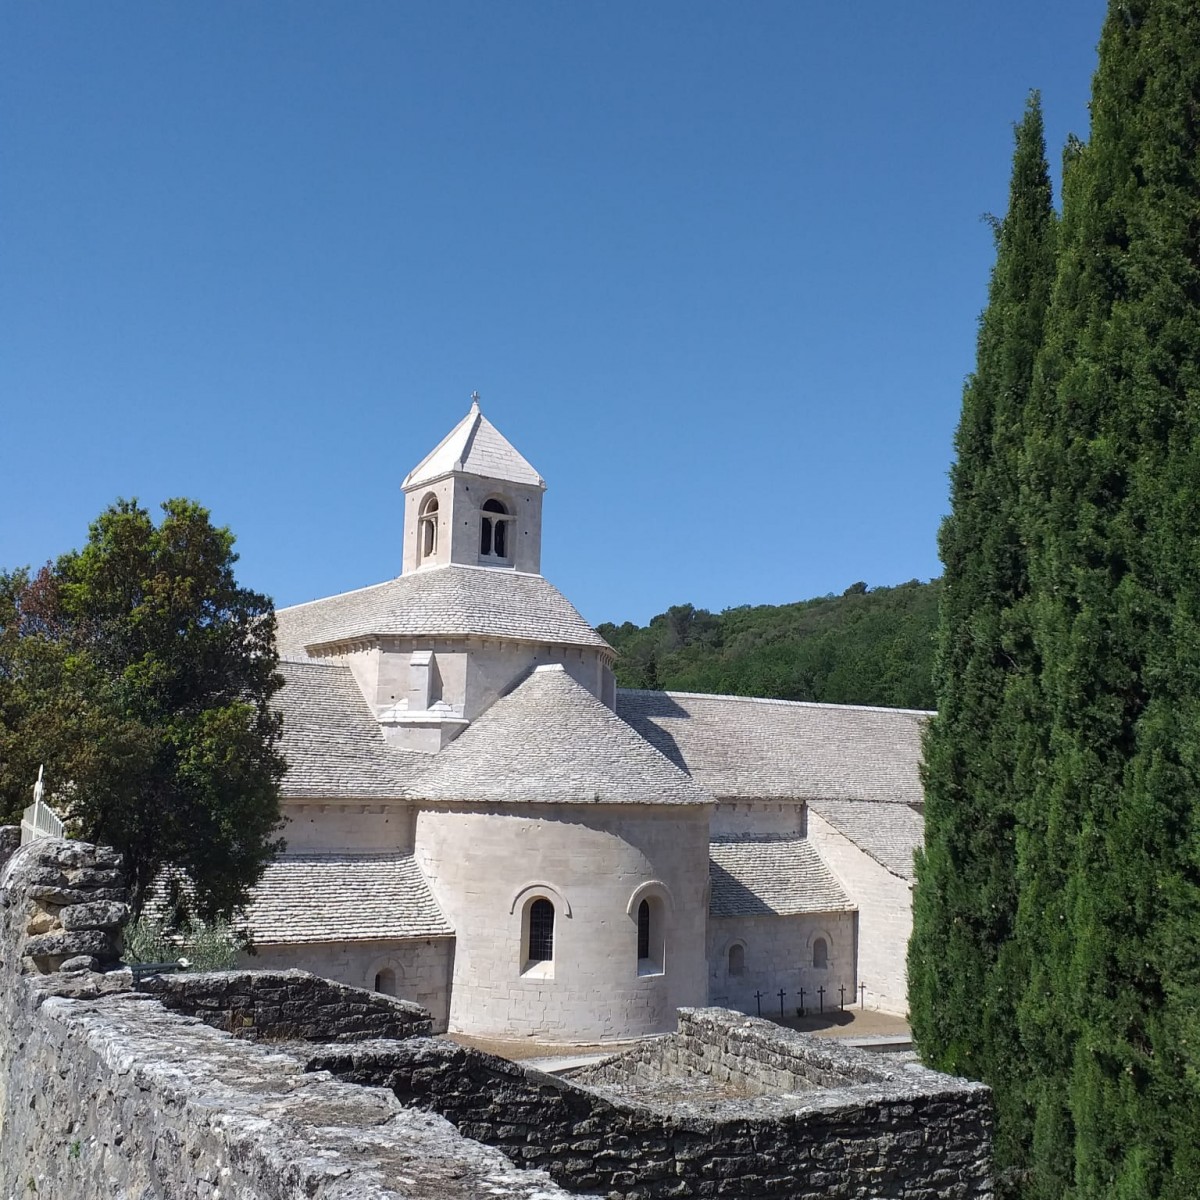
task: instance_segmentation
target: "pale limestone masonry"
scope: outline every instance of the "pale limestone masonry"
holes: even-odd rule
[[[390,989],[431,1009],[437,1026],[479,1036],[531,1037],[562,1044],[625,1039],[672,1028],[675,1007],[710,1002],[775,1012],[780,989],[787,1010],[845,999],[900,1014],[906,1010],[905,959],[913,851],[923,836],[920,743],[926,712],[615,689],[612,649],[540,571],[544,479],[473,405],[467,415],[406,478],[402,570],[395,579],[278,611],[276,640],[281,653],[286,853],[262,879],[249,915],[263,966],[308,967],[352,985]]]
[[[905,876],[891,871],[817,812],[809,809],[808,835],[836,876],[844,882],[857,901],[859,918],[858,971],[867,988],[866,1000],[871,1007],[902,1013],[907,1012],[906,951],[912,928],[912,867]]]
[[[417,823],[417,859],[457,933],[449,1026],[508,1038],[536,1032],[540,1040],[567,1043],[625,1039],[672,1029],[676,1007],[705,1000],[706,879],[693,866],[708,856],[707,806],[591,804],[444,804],[421,811]],[[556,908],[554,956],[552,962],[532,964],[522,959],[530,905],[547,897]],[[668,961],[651,967],[638,962],[637,908],[647,895],[661,907]]]

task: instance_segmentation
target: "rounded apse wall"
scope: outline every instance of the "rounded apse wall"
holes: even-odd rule
[[[533,1037],[549,1043],[574,1044],[627,1039],[675,1028],[675,1008],[706,1003],[706,916],[708,873],[708,810],[704,806],[467,804],[424,808],[416,817],[415,852],[433,891],[456,932],[449,1029],[478,1036]]]

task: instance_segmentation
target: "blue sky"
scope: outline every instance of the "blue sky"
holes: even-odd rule
[[[1104,6],[1099,0],[779,2],[646,2],[128,3],[10,0],[0,21],[0,567],[42,561],[83,542],[89,521],[117,496],[197,498],[238,535],[239,577],[284,605],[379,581],[400,571],[401,478],[463,415],[476,388],[486,413],[548,480],[542,569],[591,620],[645,620],[675,602],[710,608],[783,601],[937,575],[936,530],[945,509],[952,438],[993,253],[983,213],[1004,211],[1014,123],[1032,86],[1042,90],[1053,167],[1067,133],[1086,134],[1088,93]]]

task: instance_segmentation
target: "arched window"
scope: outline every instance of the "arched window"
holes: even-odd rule
[[[437,540],[438,502],[436,495],[430,494],[421,502],[418,524],[418,543],[421,562],[436,554]]]
[[[745,948],[741,943],[736,943],[729,948],[728,957],[728,975],[733,976],[740,976],[744,974],[745,966]]]
[[[375,975],[374,984],[374,991],[391,996],[396,996],[396,980],[395,971],[390,968],[383,968]]]
[[[528,925],[526,961],[530,964],[553,961],[555,911],[551,902],[544,898],[537,898],[531,904],[528,911]]]
[[[827,968],[828,962],[828,945],[824,937],[818,937],[813,944],[813,967],[819,969],[823,969]]]
[[[480,541],[480,557],[504,559],[510,558],[509,533],[509,528],[512,518],[505,506],[499,500],[489,499],[482,506]]]

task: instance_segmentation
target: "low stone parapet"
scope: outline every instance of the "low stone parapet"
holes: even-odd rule
[[[344,1080],[387,1088],[407,1105],[444,1116],[470,1137],[502,1149],[514,1162],[543,1168],[563,1187],[618,1197],[832,1200],[888,1197],[991,1200],[991,1095],[986,1087],[918,1068],[891,1070],[878,1058],[722,1010],[681,1010],[681,1033],[655,1039],[596,1066],[560,1078],[445,1041],[418,1039],[398,1044],[367,1043],[343,1049],[322,1046],[309,1060],[309,1066]]]
[[[341,1043],[373,1039],[400,1039],[431,1034],[432,1023],[429,1011],[415,1004],[382,994],[350,987],[300,971],[239,971],[146,976],[139,983],[139,989],[156,997],[168,1009],[196,1017],[208,1025],[241,1038],[266,1041],[293,1040]]]

